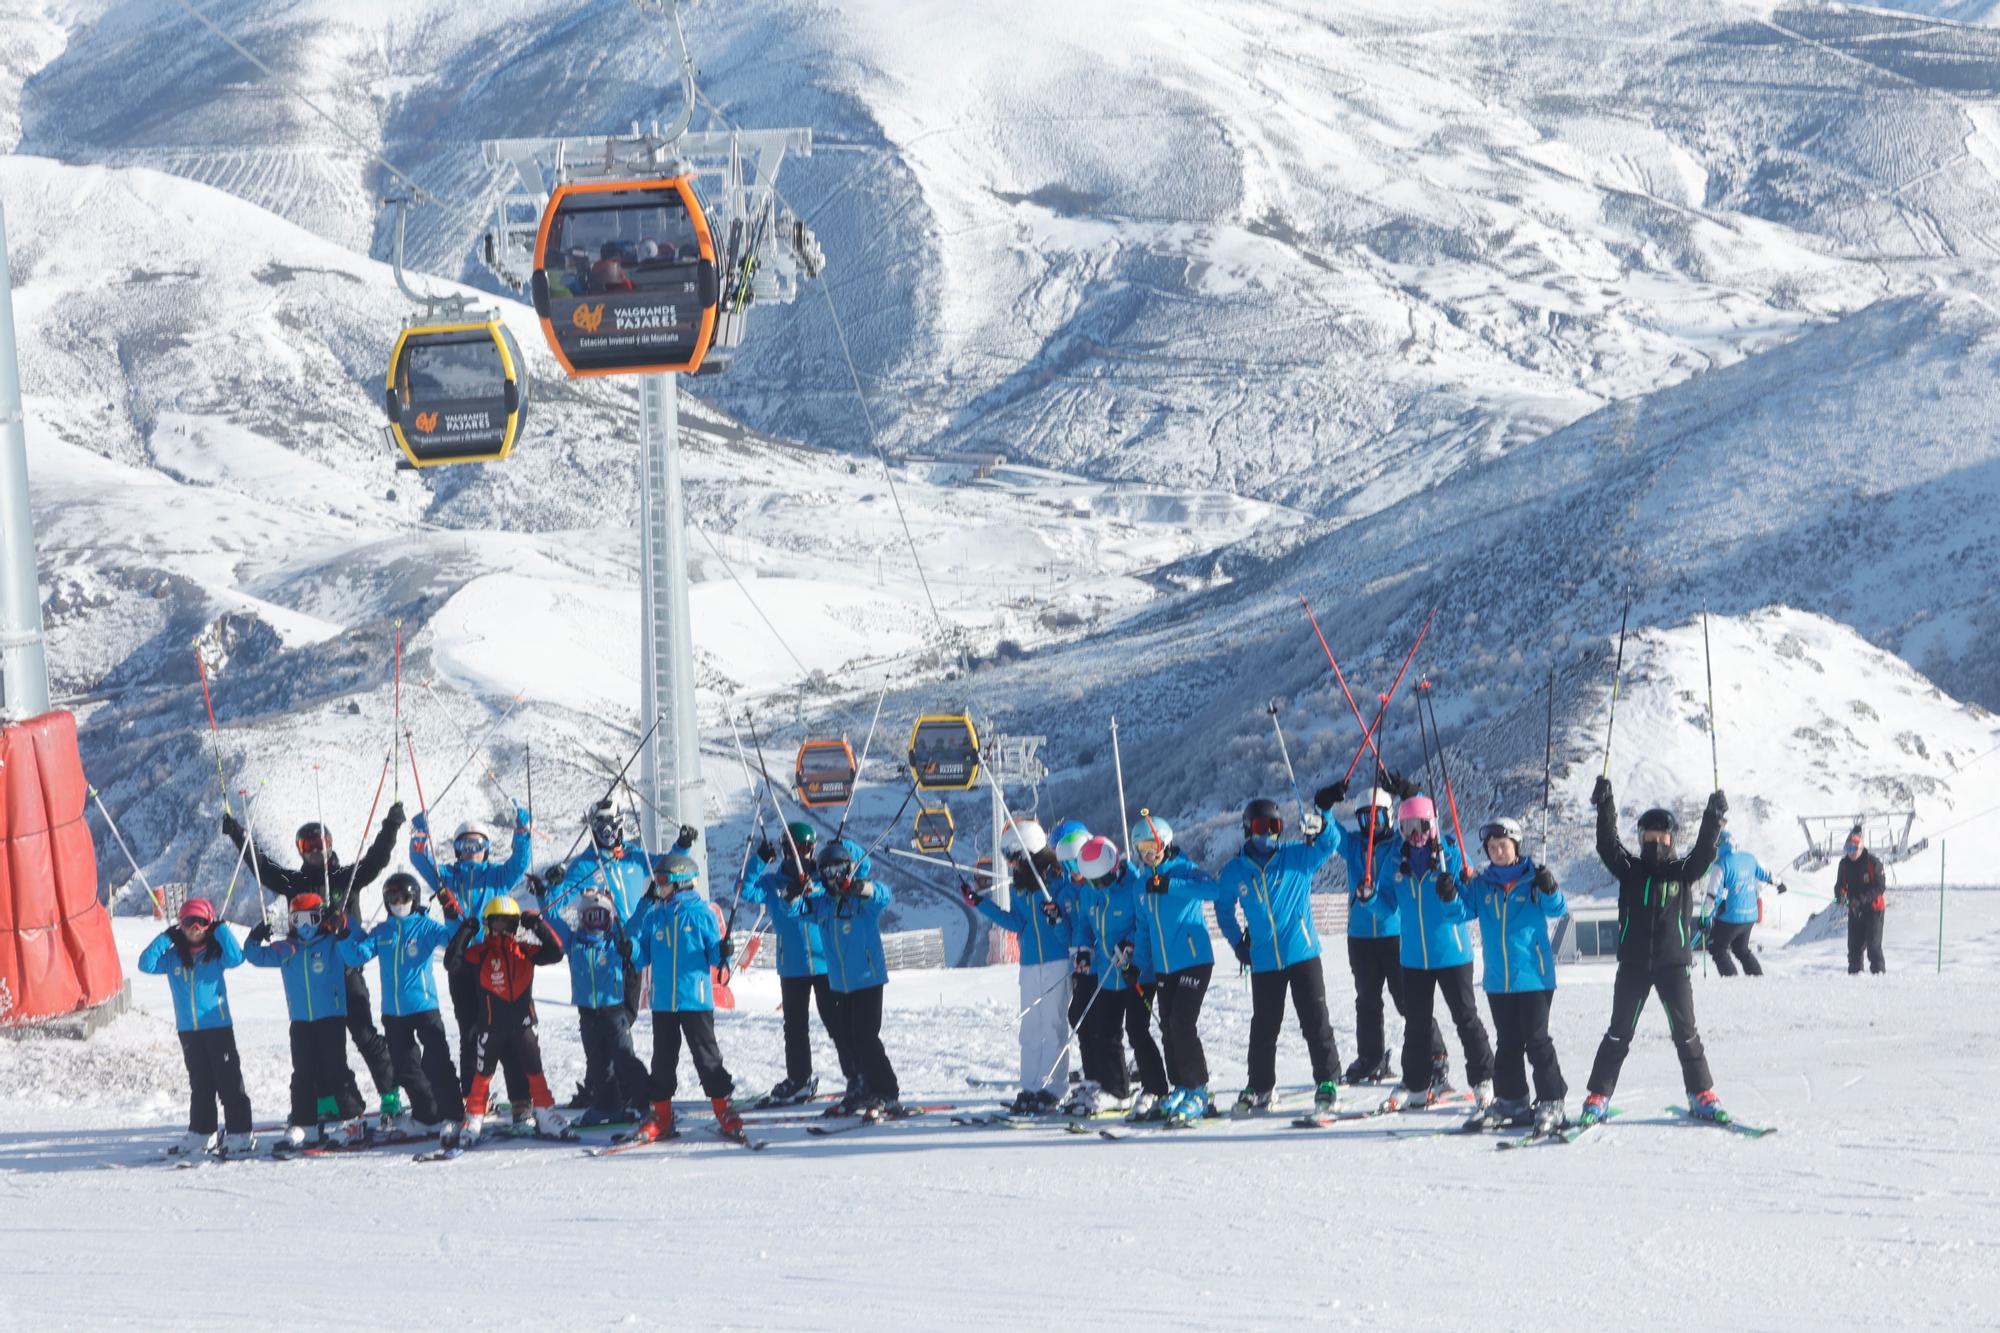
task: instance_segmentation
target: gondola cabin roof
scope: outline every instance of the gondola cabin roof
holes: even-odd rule
[[[652,179],[570,182],[552,191],[538,228],[530,293],[552,352],[570,376],[698,372],[714,337],[719,289],[715,246],[704,211],[687,176]]]
[[[928,714],[919,717],[913,727],[909,744],[909,766],[916,785],[923,791],[962,791],[971,789],[978,781],[980,760],[976,728],[968,714]]]
[[[812,809],[845,804],[850,799],[859,770],[849,743],[844,737],[839,739],[809,739],[801,745],[795,760],[795,787],[801,803]]]
[[[517,345],[509,331],[497,320],[415,325],[403,329],[392,348],[383,401],[392,438],[410,465],[420,468],[445,464],[496,461],[508,457],[525,423],[530,383]]]

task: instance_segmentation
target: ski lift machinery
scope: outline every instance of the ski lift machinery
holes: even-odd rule
[[[727,369],[744,338],[754,306],[795,301],[801,279],[819,277],[825,257],[811,229],[779,204],[774,181],[787,154],[810,155],[813,137],[808,129],[690,131],[699,92],[674,0],[653,0],[638,7],[659,14],[680,69],[682,111],[671,124],[632,125],[627,133],[487,141],[483,151],[496,183],[482,258],[501,281],[530,293],[552,353],[570,376],[635,375],[638,383],[642,617],[640,785],[646,846],[672,841],[671,820],[700,828],[706,823],[689,615],[686,520],[681,491],[676,374],[715,374]]]

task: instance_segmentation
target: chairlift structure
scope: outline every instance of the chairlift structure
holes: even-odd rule
[[[851,800],[858,774],[858,767],[849,741],[844,737],[837,739],[809,739],[802,744],[795,759],[795,794],[802,805],[815,809],[846,805]]]

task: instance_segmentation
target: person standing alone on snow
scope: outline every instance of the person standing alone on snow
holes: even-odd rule
[[[1848,972],[1852,975],[1861,973],[1864,952],[1872,975],[1885,972],[1883,943],[1886,902],[1883,864],[1864,846],[1862,829],[1858,825],[1851,830],[1837,874],[1835,896],[1848,909]]]
[[[1709,928],[1708,950],[1720,976],[1736,976],[1736,962],[1740,960],[1744,974],[1759,977],[1764,972],[1750,945],[1750,933],[1761,917],[1760,883],[1774,882],[1752,853],[1735,849],[1726,827],[1719,837],[1716,865],[1719,876],[1715,917]],[[1776,886],[1779,893],[1787,891],[1784,885]]]

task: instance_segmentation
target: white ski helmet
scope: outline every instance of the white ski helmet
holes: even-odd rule
[[[1370,812],[1380,810],[1386,812],[1381,818],[1381,822],[1392,822],[1394,817],[1395,805],[1392,795],[1384,789],[1372,786],[1353,808],[1351,812],[1359,827],[1364,816],[1372,820],[1377,818]]]
[[[1499,817],[1489,821],[1482,829],[1480,837],[1480,844],[1482,848],[1494,838],[1502,837],[1512,840],[1518,856],[1523,846],[1524,832],[1520,822],[1510,817]]]
[[[1117,845],[1107,838],[1093,837],[1082,847],[1078,862],[1080,871],[1088,879],[1094,881],[1114,875],[1118,870],[1121,853]]]
[[[1058,830],[1062,835],[1055,840],[1054,849],[1059,860],[1073,864],[1079,860],[1083,849],[1091,840],[1092,836],[1085,827],[1075,821],[1070,821],[1070,827]]]
[[[1173,829],[1165,818],[1143,814],[1141,818],[1132,824],[1129,833],[1129,844],[1142,861],[1153,856],[1162,857],[1173,842]]]
[[[1000,843],[1003,857],[1023,856],[1032,857],[1046,850],[1049,845],[1048,835],[1036,819],[1028,818],[1011,821],[1003,828]]]

